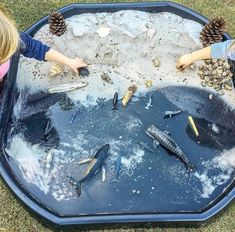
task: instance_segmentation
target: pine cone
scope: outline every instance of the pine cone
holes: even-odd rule
[[[214,43],[221,42],[223,37],[223,35],[226,30],[226,24],[225,20],[221,17],[222,18],[216,18],[209,21],[203,28],[200,34],[200,39],[204,48]]]
[[[54,35],[60,36],[66,31],[67,27],[67,26],[65,22],[64,18],[62,14],[58,12],[52,12],[49,17],[48,23],[49,21],[49,26],[50,32]]]

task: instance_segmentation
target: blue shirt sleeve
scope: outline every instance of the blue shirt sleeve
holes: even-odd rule
[[[45,55],[50,49],[50,47],[37,40],[34,39],[30,36],[25,33],[21,32],[23,33],[20,33],[20,40],[21,38],[20,45],[20,53],[24,56],[30,58],[34,58],[37,60],[41,61],[45,61]]]
[[[235,60],[235,40],[227,40],[227,41],[219,43],[212,44],[211,47],[211,57],[214,59],[225,58],[225,59],[229,58],[233,60]]]

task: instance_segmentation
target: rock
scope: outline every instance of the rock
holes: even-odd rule
[[[224,62],[220,60],[218,62],[220,66],[222,66]]]
[[[205,63],[208,64],[206,65],[211,64],[211,59],[207,59],[209,60],[205,60]]]
[[[111,84],[113,84],[113,81],[112,80],[107,73],[102,73],[101,75],[101,79]]]
[[[210,71],[212,71],[212,65],[211,64],[207,66],[207,69]]]
[[[230,74],[228,75],[231,79],[233,77],[233,73],[230,72]]]
[[[211,100],[212,100],[213,96],[213,94],[209,94],[208,98]]]
[[[212,73],[213,77],[214,76],[217,74],[217,70],[213,70]]]
[[[152,80],[146,80],[145,84],[146,88],[151,88],[153,84]]]
[[[87,68],[83,67],[78,69],[79,75],[85,77],[83,76],[88,76],[89,74],[89,70]]]
[[[84,35],[89,32],[92,26],[91,22],[87,21],[85,22],[81,22],[73,21],[75,22],[70,21],[69,23],[69,27],[71,28],[74,35],[75,36],[80,36],[80,37]]]
[[[151,39],[153,38],[156,33],[156,30],[153,28],[151,28],[147,30],[147,34],[146,32],[148,38]]]
[[[218,62],[214,63],[212,67],[214,68],[212,69],[215,69],[220,65],[217,63]]]
[[[214,64],[217,62],[217,59],[212,59],[211,63]]]
[[[228,90],[232,90],[232,87],[231,86],[226,84],[225,86],[224,84],[224,88]]]
[[[203,76],[204,72],[203,74],[203,71],[199,71],[198,74],[199,76]]]
[[[208,81],[206,82],[210,81],[210,80],[209,76],[204,76],[205,81]]]
[[[52,77],[53,77],[63,72],[64,70],[64,66],[59,64],[53,64],[50,69],[49,71],[49,75]]]
[[[218,93],[220,95],[224,95],[224,91],[223,90],[219,90]]]
[[[201,85],[204,87],[206,87],[206,83],[205,82],[201,82]]]
[[[228,64],[226,64],[225,66],[229,71],[231,66]]]
[[[112,54],[112,49],[108,48],[104,53],[104,55],[107,55]]]
[[[217,70],[217,74],[222,75],[223,71],[224,70],[218,69]]]
[[[153,61],[155,67],[160,67],[160,60],[157,58],[156,57]]]
[[[96,32],[101,38],[105,37],[110,34],[111,28],[105,27],[100,27]]]
[[[224,70],[224,72],[222,72],[222,76],[224,77],[228,75],[227,74]]]
[[[198,68],[200,71],[204,69],[204,65],[199,65]]]
[[[213,83],[211,82],[209,82],[207,83],[209,87],[212,87],[213,85]]]
[[[195,64],[191,64],[189,67],[189,69],[194,70],[192,71],[196,70],[196,65]]]

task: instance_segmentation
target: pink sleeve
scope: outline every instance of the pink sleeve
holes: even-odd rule
[[[3,79],[3,78],[8,71],[10,66],[10,60],[9,60],[4,63],[0,65],[0,83]]]

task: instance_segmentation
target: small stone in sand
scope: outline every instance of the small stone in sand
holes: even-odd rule
[[[196,65],[195,64],[191,64],[189,67],[189,69],[194,70],[192,71],[196,70]]]
[[[213,96],[213,94],[209,94],[208,98],[211,100],[212,100]]]
[[[63,72],[64,71],[64,67],[62,65],[58,64],[53,64],[50,69],[49,72],[50,76],[53,77]]]
[[[78,71],[80,76],[88,76],[89,74],[89,72],[87,68],[81,67],[83,68],[79,68]]]
[[[106,27],[103,27],[99,28],[96,32],[97,34],[98,32],[98,34],[101,38],[104,37],[105,37],[110,34],[111,28]]]
[[[160,67],[160,60],[157,58],[156,57],[153,61],[155,67]]]
[[[152,80],[146,80],[145,84],[146,88],[151,88],[153,84]]]
[[[156,33],[156,30],[152,28],[151,28],[147,30],[147,37],[150,39],[152,39]]]

